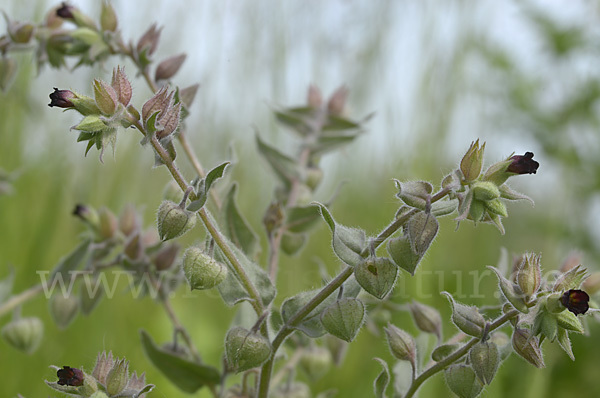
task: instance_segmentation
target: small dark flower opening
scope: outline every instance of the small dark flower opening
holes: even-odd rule
[[[83,385],[84,381],[84,374],[80,369],[72,368],[68,366],[63,366],[63,369],[57,370],[57,376],[59,379],[57,383],[60,385],[73,386],[79,386]]]
[[[572,289],[567,291],[563,294],[561,298],[561,302],[568,310],[577,315],[580,314],[584,314],[588,311],[589,307],[589,295],[585,291]]]
[[[87,220],[87,216],[89,215],[89,208],[84,205],[78,204],[77,204],[74,209],[72,214],[84,220]]]
[[[53,92],[49,95],[51,102],[47,105],[50,107],[71,108],[75,105],[69,100],[75,98],[75,94],[69,90],[59,90],[55,87]]]
[[[57,9],[56,14],[58,16],[64,19],[73,19],[74,17],[72,12],[74,8],[73,6],[66,4],[68,3],[63,2],[60,8]]]
[[[534,154],[531,152],[527,152],[523,155],[516,155],[511,157],[512,163],[508,166],[507,171],[512,173],[521,174],[535,174],[539,167],[539,163],[533,159]]]

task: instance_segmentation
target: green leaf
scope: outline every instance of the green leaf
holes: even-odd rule
[[[10,267],[9,275],[4,278],[5,279],[0,280],[0,304],[8,297],[9,297],[12,291],[13,284],[14,282],[14,277],[15,275],[14,268]]]
[[[247,220],[241,214],[235,200],[238,184],[234,183],[231,188],[225,199],[222,210],[224,225],[223,231],[235,245],[239,248],[251,258],[257,258],[260,253],[260,243],[259,238],[256,233],[252,230]]]
[[[318,206],[314,205],[310,205],[308,206],[297,206],[289,208],[286,211],[285,227],[289,232],[296,233],[306,232],[315,225],[320,218],[320,211]]]
[[[326,153],[337,149],[354,141],[361,133],[338,133],[334,134],[323,135],[318,138],[316,142],[312,145],[312,149],[311,154],[315,155],[320,154]]]
[[[389,384],[390,380],[390,374],[388,364],[383,360],[379,358],[372,358],[376,361],[382,366],[382,370],[374,381],[373,383],[374,393],[375,397],[382,398],[386,397],[385,392]]]
[[[310,107],[299,107],[295,108],[290,108],[274,111],[275,116],[278,121],[290,128],[301,136],[303,137],[309,134],[312,130],[309,121],[315,118],[315,109]]]
[[[259,153],[265,158],[272,168],[275,173],[281,180],[284,184],[288,185],[295,180],[301,180],[301,172],[298,163],[292,158],[282,153],[264,142],[257,132],[256,137]]]
[[[301,331],[307,335],[314,338],[324,335],[326,332],[321,322],[320,318],[322,311],[331,305],[336,302],[336,295],[333,294],[329,296],[307,315],[295,328],[296,329]],[[286,323],[321,290],[319,289],[303,292],[302,292],[284,301],[281,307],[281,316]]]
[[[261,297],[264,306],[268,306],[274,298],[276,294],[276,290],[265,270],[251,260],[238,248],[226,238],[224,238],[238,260],[241,264],[249,278],[255,286]],[[251,298],[237,277],[235,272],[229,261],[223,254],[221,250],[215,250],[215,257],[217,260],[228,264],[230,271],[224,281],[217,286],[218,290],[226,304],[231,306],[242,301],[250,301]]]
[[[314,202],[319,207],[323,218],[330,228],[333,234],[332,245],[334,251],[340,260],[349,265],[354,266],[363,261],[362,252],[367,245],[365,231],[344,226],[336,223],[328,210],[322,203]]]
[[[51,285],[54,279],[58,274],[62,274],[63,277],[68,275],[70,271],[77,269],[90,252],[90,246],[92,242],[90,239],[85,240],[70,253],[66,256],[62,258],[52,272],[48,280],[48,284]]]
[[[574,357],[570,340],[568,333],[565,329],[559,328],[557,334],[557,340],[562,349],[566,352],[570,359],[574,361],[576,357]]]
[[[198,197],[197,199],[193,201],[187,206],[187,210],[192,211],[197,211],[201,209],[204,205],[208,197],[209,190],[211,186],[215,181],[223,176],[225,169],[231,162],[225,162],[214,168],[207,173],[206,177],[199,182],[199,185],[196,193]]]
[[[525,302],[525,296],[519,287],[519,286],[506,279],[495,267],[489,266],[486,268],[488,268],[495,272],[499,282],[499,286],[504,296],[512,305],[516,309],[523,313],[528,313],[529,310]]]
[[[154,343],[152,339],[146,331],[142,330],[140,332],[142,345],[147,356],[154,366],[172,382],[176,386],[183,391],[190,394],[194,393],[205,385],[211,386],[218,385],[221,377],[218,370],[214,367],[193,362],[161,349]]]

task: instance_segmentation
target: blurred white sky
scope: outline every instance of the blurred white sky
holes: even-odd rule
[[[392,148],[400,148],[404,153],[411,144],[411,136],[420,134],[445,112],[445,97],[456,83],[445,79],[450,75],[443,71],[454,55],[456,39],[477,32],[511,49],[524,64],[543,73],[543,67],[538,61],[541,48],[531,27],[523,23],[521,1],[484,0],[480,1],[310,0],[148,1],[114,0],[113,4],[120,18],[120,26],[125,40],[136,39],[153,21],[163,28],[162,39],[155,58],[160,59],[182,52],[188,52],[188,58],[174,82],[184,86],[198,82],[202,86],[189,123],[217,134],[222,130],[245,132],[250,138],[253,124],[267,130],[271,122],[268,104],[296,105],[304,102],[307,85],[316,83],[327,95],[343,83],[351,89],[349,113],[358,117],[374,111],[377,115],[369,123],[369,136],[345,151],[347,157],[360,156],[369,161],[382,161]],[[488,141],[488,151],[492,161],[511,153],[534,149],[532,142],[509,139],[498,133],[487,116],[485,105],[468,98],[460,98],[451,118],[450,136],[446,141],[447,158],[456,159],[465,149],[471,140],[479,137]],[[597,7],[584,0],[536,0],[537,6],[567,21],[592,21],[588,16],[598,12]],[[81,68],[70,74],[44,69],[33,90],[49,93],[54,85],[85,91],[89,86],[91,71]],[[0,7],[23,19],[40,18],[40,11],[55,3],[30,0],[0,0]],[[98,15],[100,0],[73,0],[73,4],[93,15]],[[141,102],[149,93],[142,90],[133,99]],[[112,60],[105,73],[107,80],[113,64]],[[42,104],[48,99],[36,97]]]

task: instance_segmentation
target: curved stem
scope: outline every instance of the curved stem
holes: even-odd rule
[[[258,397],[263,398],[267,398],[275,355],[278,349],[285,339],[293,332],[295,327],[313,310],[330,295],[334,293],[354,272],[354,268],[348,265],[343,271],[325,286],[306,304],[287,321],[275,337],[272,343],[272,353],[270,359],[262,366],[259,386]],[[380,245],[392,234],[396,231],[415,214],[419,210],[415,210],[409,212],[398,218],[376,237],[371,244],[364,248],[361,254],[364,258],[370,253],[371,249]]]
[[[197,211],[206,228],[217,245],[221,250],[232,266],[238,279],[242,284],[251,298],[251,304],[259,317],[264,313],[264,306],[259,293],[241,264],[216,226],[209,214],[205,207]],[[150,142],[155,151],[160,157],[175,180],[185,193],[189,186],[180,171],[171,159],[169,155],[159,142],[156,136],[152,135]],[[143,128],[138,122],[135,126],[143,132]],[[196,199],[196,195],[193,191],[190,196],[192,200]]]
[[[471,347],[481,340],[480,338],[474,337],[459,349],[424,371],[415,379],[413,381],[409,389],[404,398],[412,398],[420,386],[429,378],[447,367],[468,353]],[[494,321],[490,325],[488,331],[492,331],[503,325],[508,321],[519,314],[519,310],[511,310]]]
[[[12,297],[0,305],[0,317],[16,308],[17,307],[35,297],[39,294],[43,292],[43,284],[42,283],[35,285],[24,291]]]

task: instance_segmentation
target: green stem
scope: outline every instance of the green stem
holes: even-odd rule
[[[239,280],[245,288],[251,299],[251,304],[259,317],[264,313],[264,306],[259,293],[241,264],[216,226],[207,210],[204,207],[197,212],[206,228],[217,245],[221,250],[232,266]],[[169,155],[159,142],[156,136],[153,134],[150,140],[152,146],[184,193],[189,186],[180,171],[171,159]],[[196,194],[192,192],[189,199],[193,200],[197,198]],[[138,122],[135,126],[143,132],[143,128]]]
[[[0,307],[0,317],[14,309],[20,305],[26,302],[35,297],[43,291],[43,286],[40,282],[40,284],[33,286],[26,290],[12,297],[3,303]]]
[[[272,343],[272,353],[270,358],[263,366],[261,370],[260,381],[258,395],[259,398],[267,398],[272,370],[276,352],[285,339],[293,332],[295,327],[312,311],[329,296],[335,292],[354,272],[354,268],[348,265],[343,271],[325,286],[306,304],[287,321],[275,337]],[[383,231],[374,239],[372,244],[362,250],[361,255],[365,257],[374,249],[383,243],[385,239],[396,231],[415,214],[419,210],[415,210],[407,213],[398,218]],[[440,196],[437,200],[444,196]]]
[[[413,381],[409,389],[404,398],[412,398],[420,386],[430,377],[441,371],[468,353],[472,346],[473,346],[482,339],[474,337],[459,349],[424,371],[415,379]],[[520,313],[518,310],[511,310],[491,323],[488,331],[490,332],[500,327],[505,323]]]

